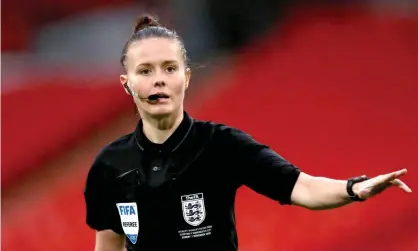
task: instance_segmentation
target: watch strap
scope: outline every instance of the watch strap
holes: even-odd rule
[[[354,177],[349,179],[348,180],[346,189],[350,199],[353,201],[364,201],[364,199],[362,199],[357,195],[353,192],[353,185],[357,183],[362,182],[369,179],[367,176],[363,175],[363,176]]]

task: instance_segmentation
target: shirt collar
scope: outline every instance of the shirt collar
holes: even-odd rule
[[[156,151],[168,153],[173,152],[181,145],[186,138],[188,134],[191,130],[193,124],[193,120],[185,111],[184,114],[183,119],[178,127],[170,137],[162,144],[157,144],[153,143],[147,138],[143,132],[143,124],[142,120],[139,120],[138,124],[134,133],[134,137],[139,148],[143,151]]]

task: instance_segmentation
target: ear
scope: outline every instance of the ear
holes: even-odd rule
[[[126,94],[130,95],[130,93],[128,89],[127,90],[126,86],[128,82],[128,80],[127,75],[120,75],[120,82],[124,88],[124,89],[126,93]]]
[[[191,76],[191,70],[190,68],[186,68],[185,71],[186,80],[185,84],[185,88],[187,91],[190,82]]]

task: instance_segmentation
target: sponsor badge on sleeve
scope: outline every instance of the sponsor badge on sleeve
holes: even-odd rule
[[[138,237],[139,228],[138,213],[137,204],[135,203],[116,203],[120,217],[123,230],[125,234],[128,238],[133,244],[136,244]]]

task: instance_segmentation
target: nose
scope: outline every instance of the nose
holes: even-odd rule
[[[154,82],[154,87],[164,87],[166,85],[164,81],[160,80],[158,80]]]
[[[156,74],[154,76],[153,83],[154,81],[153,87],[164,87],[166,85],[165,80],[164,82],[166,76],[165,75],[163,70],[161,69],[157,69]]]

